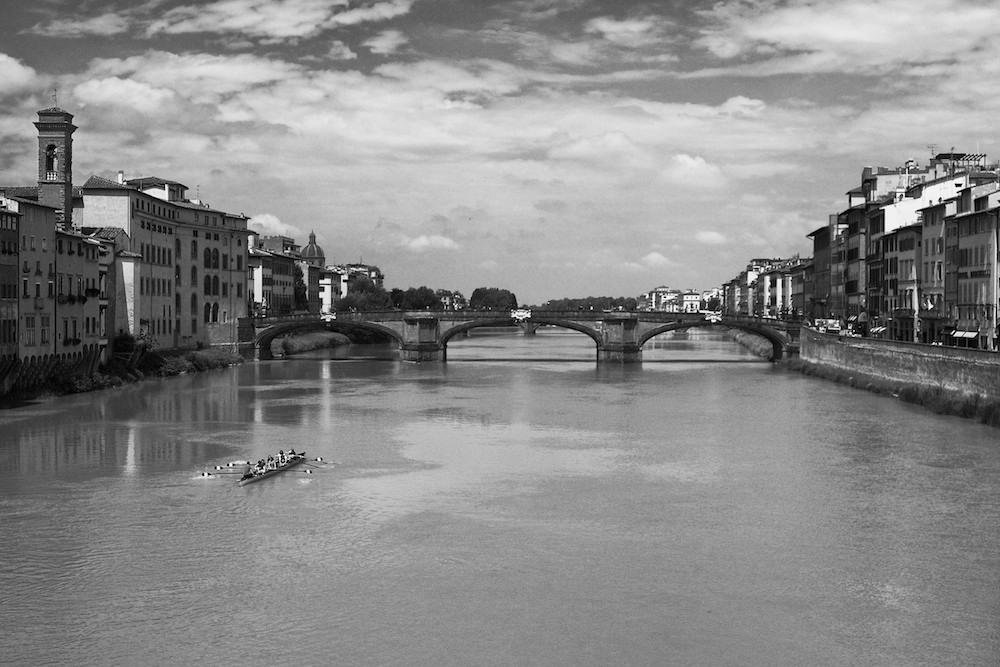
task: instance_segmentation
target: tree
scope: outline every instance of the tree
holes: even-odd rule
[[[349,293],[336,303],[335,308],[338,312],[387,310],[392,308],[392,302],[388,293],[383,288],[376,286],[367,276],[361,276],[351,283]]]
[[[518,307],[516,296],[508,290],[496,288],[489,288],[481,287],[474,290],[469,300],[469,307],[474,310],[512,310]]]
[[[433,290],[425,286],[415,288],[410,288],[404,291],[397,288],[392,290],[390,295],[393,307],[405,310],[443,310],[443,305],[440,299]]]
[[[584,298],[566,298],[548,301],[540,308],[544,310],[636,310],[637,304],[635,297],[608,297],[604,296],[596,297],[591,296]]]
[[[308,304],[307,289],[301,267],[297,263],[294,267],[294,309],[301,311],[308,310]]]

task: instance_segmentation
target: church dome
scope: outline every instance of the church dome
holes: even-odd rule
[[[309,243],[301,250],[301,256],[303,260],[312,265],[323,267],[325,264],[325,254],[322,248],[317,245],[315,232],[311,232],[309,236]]]

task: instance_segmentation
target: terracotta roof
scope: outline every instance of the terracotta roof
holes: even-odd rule
[[[111,189],[134,190],[136,189],[129,185],[120,183],[114,180],[113,180],[93,175],[83,184],[82,189]]]

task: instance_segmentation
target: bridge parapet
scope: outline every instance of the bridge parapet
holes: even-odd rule
[[[788,351],[797,349],[799,323],[745,316],[707,316],[701,313],[673,313],[646,311],[607,311],[597,310],[547,311],[522,309],[513,311],[373,311],[342,313],[334,315],[296,315],[252,320],[256,334],[253,342],[260,358],[269,358],[269,346],[274,337],[293,330],[323,327],[334,330],[366,329],[387,335],[398,343],[403,361],[446,361],[447,343],[452,337],[478,327],[518,325],[527,332],[548,325],[575,330],[588,335],[596,344],[598,362],[641,363],[643,343],[659,333],[699,326],[719,325],[748,331],[767,338],[773,346],[773,359],[780,359]]]

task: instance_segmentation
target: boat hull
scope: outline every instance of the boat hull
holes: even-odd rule
[[[262,474],[241,478],[237,485],[243,486],[260,481],[267,478],[274,476],[301,464],[307,460],[303,453],[290,459],[285,464],[274,469],[266,471]]]

